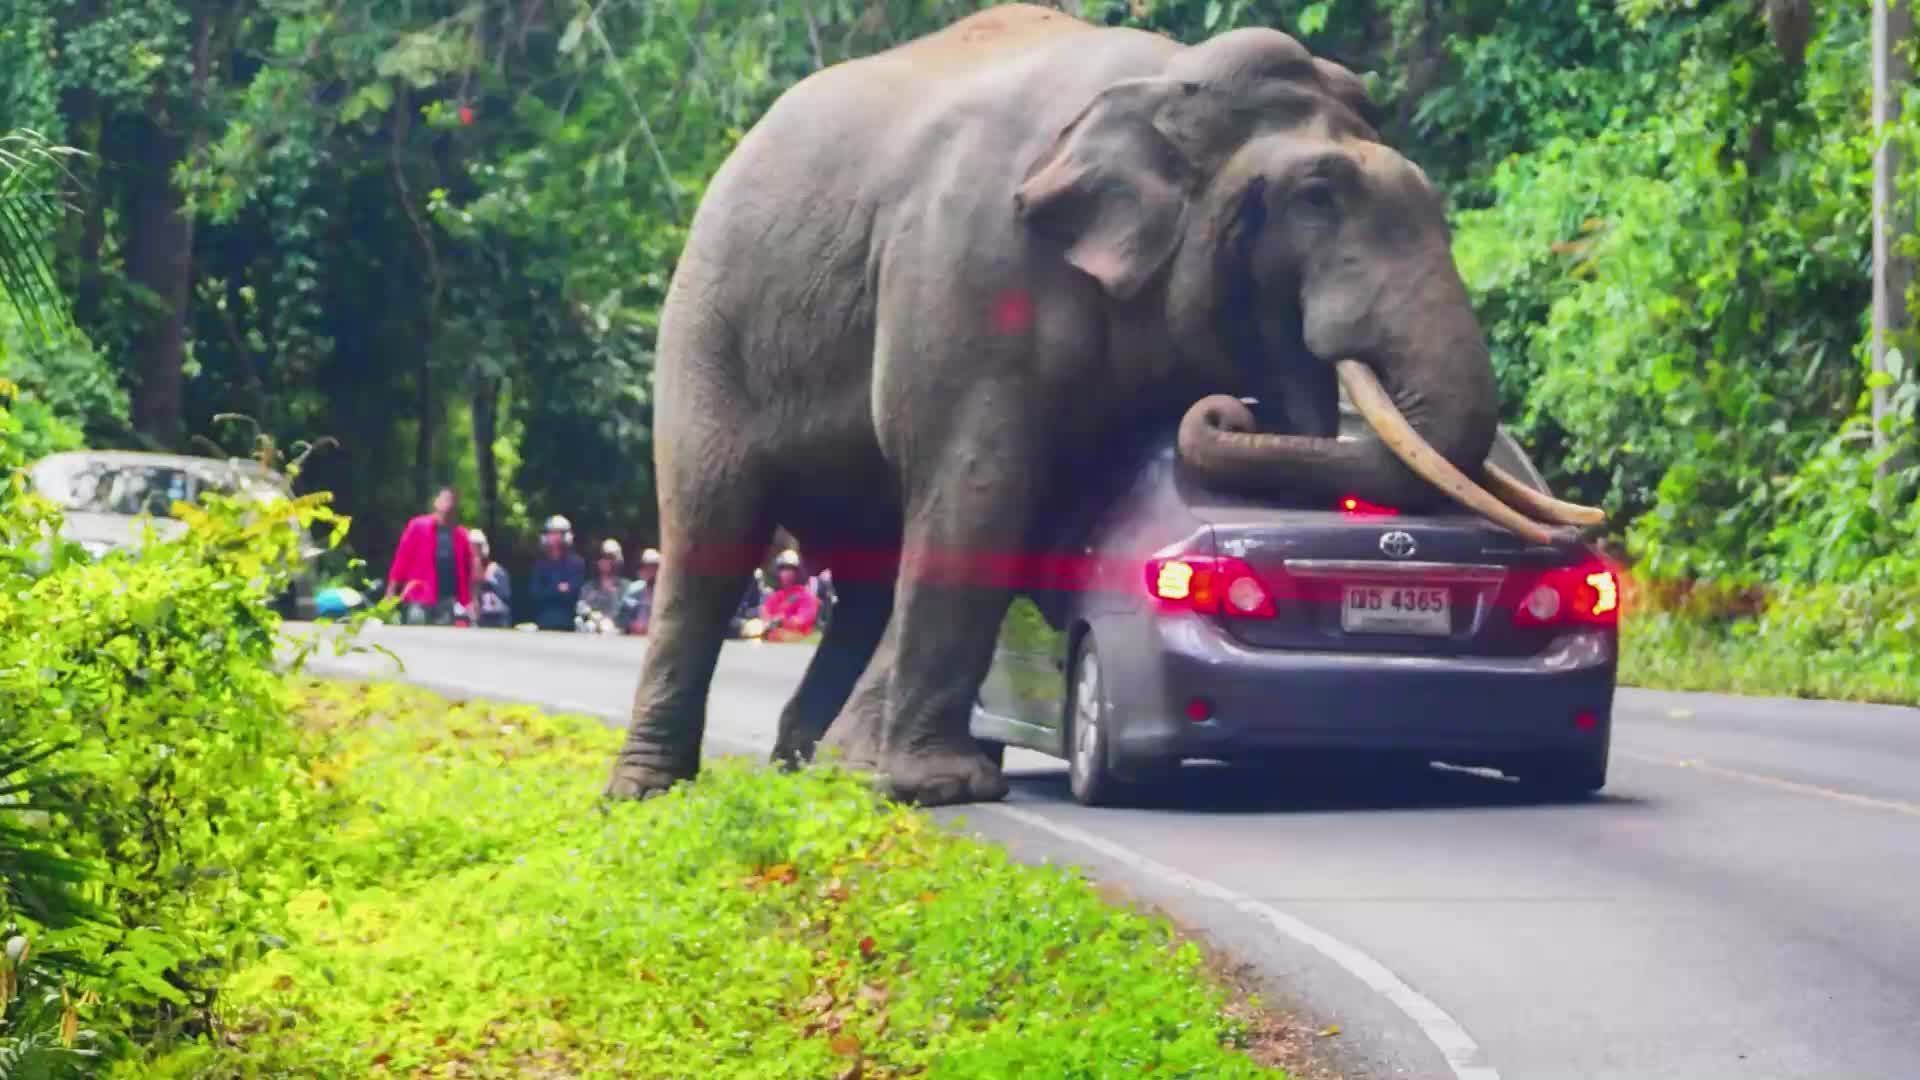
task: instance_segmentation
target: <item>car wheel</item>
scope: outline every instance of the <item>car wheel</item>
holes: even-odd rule
[[[1549,798],[1570,799],[1584,798],[1603,789],[1607,781],[1607,758],[1604,753],[1575,752],[1564,754],[1543,755],[1521,763],[1517,766],[1518,780],[1523,788]]]
[[[1102,668],[1093,639],[1090,635],[1081,640],[1071,672],[1068,729],[1069,777],[1072,794],[1083,805],[1110,805],[1122,796],[1123,780],[1111,767],[1108,747],[1111,712],[1108,705]]]

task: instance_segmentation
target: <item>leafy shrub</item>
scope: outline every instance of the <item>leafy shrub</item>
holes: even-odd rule
[[[92,1033],[80,1031],[77,1004],[67,985],[92,972],[88,966],[43,933],[71,930],[104,914],[85,897],[83,889],[96,875],[95,868],[60,854],[44,826],[48,813],[67,809],[55,790],[64,778],[46,768],[47,762],[63,748],[36,743],[30,733],[0,728],[0,886],[0,942],[0,1026],[0,1078],[77,1076],[94,1056]]]
[[[312,877],[283,898],[289,944],[245,968],[228,984],[225,1045],[200,1044],[137,1063],[138,1076],[362,1076],[374,1071],[492,1076],[931,1077],[1267,1076],[1234,1047],[1240,1035],[1192,945],[1180,944],[1162,922],[1114,910],[1070,872],[1017,865],[1002,851],[940,829],[924,814],[882,802],[854,777],[823,771],[786,775],[735,760],[710,767],[698,782],[646,803],[594,808],[596,780],[619,735],[592,720],[546,716],[525,707],[447,704],[401,687],[311,684],[301,711],[329,749],[311,770],[327,787],[327,827],[274,849]]]
[[[261,870],[278,865],[269,849],[305,815],[311,788],[288,716],[286,688],[275,666],[279,622],[269,603],[284,585],[305,531],[318,524],[342,525],[319,495],[269,505],[211,498],[202,507],[176,507],[188,530],[180,537],[94,560],[76,546],[56,541],[58,512],[24,485],[21,423],[7,407],[13,388],[0,385],[0,747],[18,752],[28,741],[61,747],[39,789],[57,798],[36,820],[38,840],[62,857],[61,866],[94,868],[87,890],[103,917],[79,921],[50,918],[46,906],[15,902],[11,914],[45,955],[72,958],[58,985],[63,1011],[59,1043],[81,1045],[79,1025],[99,1033],[91,1049],[123,1054],[132,1042],[150,1043],[205,1030],[222,969],[257,946],[273,892]]]
[[[1789,488],[1858,410],[1865,379],[1859,351],[1866,300],[1871,141],[1861,123],[1864,11],[1829,4],[1823,33],[1799,76],[1791,79],[1749,10],[1727,5],[1662,29],[1662,49],[1682,43],[1682,58],[1665,81],[1663,108],[1617,115],[1599,135],[1554,139],[1497,167],[1490,181],[1497,203],[1459,215],[1459,252],[1464,272],[1481,300],[1509,404],[1559,480],[1632,521],[1630,540],[1643,572],[1657,577],[1750,581],[1777,577],[1807,507]],[[1594,5],[1589,18],[1619,20]]]
[[[49,337],[24,324],[10,307],[0,303],[0,376],[16,384],[22,392],[11,407],[22,424],[23,452],[28,459],[82,445],[85,431],[118,436],[126,428],[127,400],[113,370],[77,329],[63,328]]]

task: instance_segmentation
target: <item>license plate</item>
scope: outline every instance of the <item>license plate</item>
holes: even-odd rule
[[[1378,585],[1349,585],[1344,588],[1345,595],[1342,610],[1343,631],[1361,633],[1383,633],[1443,636],[1451,632],[1452,626],[1449,590],[1445,588]]]

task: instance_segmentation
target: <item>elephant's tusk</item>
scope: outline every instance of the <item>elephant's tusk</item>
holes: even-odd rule
[[[1484,467],[1483,476],[1491,493],[1512,507],[1534,518],[1547,523],[1584,527],[1598,526],[1605,521],[1605,513],[1601,509],[1561,500],[1541,492],[1522,482],[1489,460]]]
[[[1380,437],[1384,445],[1411,470],[1457,502],[1534,544],[1550,544],[1558,538],[1553,531],[1499,500],[1458,469],[1424,439],[1403,416],[1370,369],[1361,361],[1349,359],[1337,362],[1335,371],[1355,408]]]

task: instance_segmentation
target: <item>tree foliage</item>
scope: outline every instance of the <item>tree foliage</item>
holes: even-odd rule
[[[531,520],[564,511],[586,536],[652,537],[650,374],[659,305],[705,179],[778,92],[814,69],[921,34],[980,5],[962,0],[609,0],[593,5],[544,0],[247,0],[211,5],[169,0],[4,0],[2,121],[36,125],[88,151],[54,256],[91,346],[42,379],[45,399],[99,438],[159,430],[145,382],[161,363],[165,276],[140,259],[171,219],[134,195],[144,178],[165,174],[191,227],[179,429],[201,430],[223,410],[255,415],[283,439],[333,433],[344,449],[314,460],[307,477],[355,512],[357,546],[379,551],[436,482],[452,478],[489,531],[523,536]],[[1237,26],[1278,26],[1363,73],[1387,108],[1387,136],[1427,168],[1455,201],[1457,249],[1494,346],[1507,416],[1561,484],[1608,505],[1646,569],[1664,577],[1833,579],[1903,548],[1911,532],[1875,493],[1864,418],[1868,129],[1866,11],[1792,0],[1576,0],[1544,6],[1508,0],[1085,0],[1061,5],[1093,21],[1137,26],[1192,42]]]

